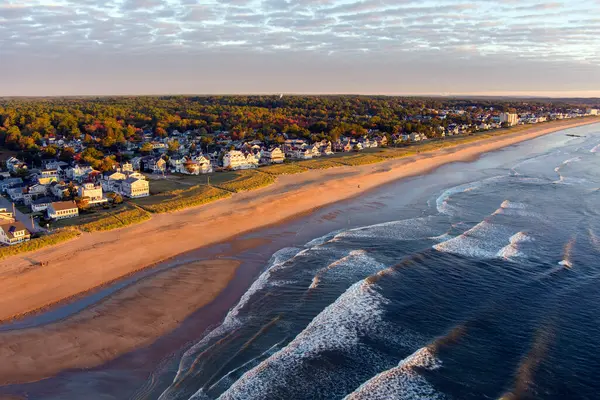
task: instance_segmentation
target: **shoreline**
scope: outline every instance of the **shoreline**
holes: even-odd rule
[[[230,303],[234,305],[241,294],[235,291],[252,280],[252,269],[240,268],[241,253],[267,244],[277,250],[276,243],[271,235],[247,238],[239,237],[270,226],[279,227],[287,221],[296,221],[320,208],[336,204],[338,200],[291,215],[277,222],[238,233],[232,237],[209,246],[194,249],[174,256],[178,258],[176,265],[165,269],[156,268],[156,263],[143,269],[148,273],[135,282],[113,292],[83,309],[58,320],[40,325],[0,332],[0,356],[6,365],[0,368],[0,385],[6,385],[12,393],[26,393],[31,389],[35,392],[49,388],[61,381],[60,377],[82,369],[104,371],[108,364],[115,368],[142,368],[141,365],[134,366],[141,354],[165,354],[155,348],[167,344],[169,355],[188,334],[198,335],[198,328],[190,330],[190,326],[223,317],[214,311],[216,307],[225,313]],[[370,172],[358,173],[352,172],[358,167],[341,167],[347,172],[333,175],[324,181],[326,185],[340,185],[339,176],[343,175],[344,190],[348,185],[348,179],[361,180],[368,174],[375,176],[393,172],[415,163],[428,164],[427,173],[448,163],[431,164],[431,158],[454,156],[458,149],[444,149],[439,151],[395,161],[392,167],[383,168],[378,164],[368,166]],[[339,202],[352,199],[396,181],[392,179],[340,199]],[[475,160],[485,152],[472,152],[468,154],[461,153],[461,158],[450,162],[465,162]],[[413,171],[416,176],[426,172]],[[218,249],[205,252],[214,246]],[[316,189],[310,186],[309,193]],[[535,137],[545,134],[537,132]],[[229,217],[238,215],[230,212]],[[135,275],[134,270],[127,275]],[[183,212],[166,215],[173,216]]]
[[[275,184],[256,190],[235,194],[231,197],[201,206],[170,213],[154,215],[149,221],[117,230],[84,234],[77,240],[2,260],[0,267],[0,290],[7,295],[0,299],[0,322],[14,321],[83,296],[91,291],[111,284],[180,254],[230,239],[247,232],[279,223],[333,203],[354,197],[380,186],[397,180],[427,173],[448,163],[469,161],[485,153],[551,133],[579,126],[600,123],[598,118],[580,121],[562,121],[549,125],[539,125],[517,132],[478,140],[468,143],[374,164],[358,166],[347,166],[325,170],[314,170],[294,175],[280,176]],[[52,261],[44,268],[34,266],[39,259]]]

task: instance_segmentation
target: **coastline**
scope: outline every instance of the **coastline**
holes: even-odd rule
[[[211,261],[191,261],[157,273],[152,272],[156,263],[144,269],[154,274],[113,293],[99,302],[61,320],[40,326],[0,332],[0,355],[6,366],[0,368],[0,385],[27,383],[51,377],[63,371],[100,367],[134,350],[145,348],[175,331],[188,316],[213,301],[224,292],[230,291],[229,286],[237,273],[239,264],[235,257],[236,253],[255,248],[269,241],[267,236],[242,239],[225,239],[214,243],[226,242],[228,247],[204,258]],[[514,142],[482,151],[479,141],[454,149],[445,149],[387,163],[375,164],[363,167],[345,167],[316,172],[326,173],[324,179],[318,180],[320,174],[314,174],[312,182],[296,180],[302,174],[282,177],[302,206],[307,206],[317,194],[321,200],[330,199],[328,190],[339,190],[346,196],[318,207],[355,197],[397,179],[381,179],[389,175],[405,177],[423,174],[450,162],[471,161],[487,151],[491,151],[532,138],[515,135]],[[248,213],[256,209],[253,203],[273,198],[281,202],[290,201],[289,193],[270,193],[271,186],[258,191],[243,193],[246,204],[242,202],[237,213],[231,212],[217,223],[221,226],[228,220],[239,218],[247,220]],[[268,224],[236,233],[235,237],[267,225],[279,227],[282,222],[311,213],[317,207],[313,207]],[[172,217],[203,211],[203,207],[165,215]],[[268,203],[261,213],[256,212],[258,217],[267,220],[270,210]],[[382,182],[373,186],[363,183],[366,176]],[[194,222],[203,227],[216,223],[208,219]],[[453,161],[441,162],[440,157],[449,157]],[[549,132],[544,131],[535,132],[536,137]],[[407,166],[414,173],[406,176]],[[116,232],[105,232],[115,234],[130,228],[124,228]],[[251,281],[247,273],[243,282]],[[101,244],[91,250],[102,250]],[[326,187],[318,191],[320,182]],[[292,212],[295,204],[291,204],[288,211]],[[70,268],[81,268],[75,264]],[[562,127],[552,131],[567,129]],[[112,283],[124,278],[116,278]],[[416,163],[420,169],[413,168]]]
[[[77,240],[2,260],[0,264],[0,289],[5,295],[0,300],[0,323],[38,312],[144,269],[188,251],[227,240],[241,234],[263,227],[279,223],[335,202],[347,199],[393,181],[426,173],[448,163],[469,161],[485,153],[558,131],[578,126],[599,123],[599,118],[580,121],[562,121],[548,125],[533,126],[529,129],[411,156],[375,164],[342,167],[325,170],[314,170],[294,175],[280,176],[275,184],[258,190],[234,194],[232,197],[201,206],[171,213],[154,215],[149,221],[117,230],[84,234]],[[50,261],[48,266],[41,267],[34,266],[40,260]]]

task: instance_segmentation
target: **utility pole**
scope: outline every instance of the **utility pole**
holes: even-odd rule
[[[16,215],[15,204],[14,202],[12,203],[13,209],[13,216],[16,220]]]
[[[33,215],[30,216],[31,222],[32,232],[36,231],[35,230],[35,227],[34,222]]]

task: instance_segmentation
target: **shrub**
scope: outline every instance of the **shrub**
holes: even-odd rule
[[[0,259],[3,259],[12,256],[37,250],[64,242],[76,238],[82,233],[77,230],[71,229],[64,229],[51,234],[43,235],[38,238],[36,238],[24,243],[12,246],[0,247]]]

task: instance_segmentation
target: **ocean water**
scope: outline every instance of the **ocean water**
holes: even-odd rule
[[[300,246],[278,250],[264,267],[263,272],[219,326],[203,335],[183,356],[172,384],[162,394],[159,399],[517,399],[597,399],[600,394],[600,233],[600,129],[592,126],[569,130],[586,137],[572,138],[561,132],[486,156],[471,170],[472,164],[460,164],[436,172],[438,185],[423,178],[422,190],[407,204],[389,213],[387,222],[338,230]],[[439,180],[451,173],[453,185],[440,189]]]

